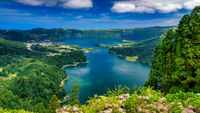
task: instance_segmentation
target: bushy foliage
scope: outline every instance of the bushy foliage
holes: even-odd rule
[[[42,104],[44,103],[39,103],[35,105],[34,108],[34,112],[39,113],[47,113],[48,112],[48,108],[47,110],[44,105]]]
[[[22,110],[9,110],[1,108],[0,109],[0,113],[33,113],[28,111]]]
[[[139,87],[135,85],[131,87],[124,86],[118,85],[117,86],[116,85],[114,89],[107,89],[106,95],[109,96],[115,96],[128,93],[131,94],[135,91],[139,89]]]

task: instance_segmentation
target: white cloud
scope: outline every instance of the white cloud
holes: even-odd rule
[[[64,8],[80,9],[83,8],[90,8],[94,5],[93,4],[92,0],[16,0],[16,2],[21,3],[28,5],[35,6],[60,6]]]
[[[126,1],[124,2],[118,2],[114,5],[112,9],[114,9],[112,10],[119,13],[130,12],[132,11],[135,10],[136,7],[135,4],[132,4]]]
[[[43,6],[41,5],[48,6],[53,6],[57,4],[58,0],[16,0],[17,2],[29,5],[36,6]]]
[[[190,0],[184,3],[184,7],[188,9],[193,9],[195,6],[200,5],[200,0]]]
[[[111,10],[114,12],[119,13],[124,13],[128,12],[137,13],[155,13],[153,12],[167,13],[176,12],[177,10],[184,9],[190,10],[194,8],[196,6],[200,5],[200,0],[164,0],[166,1],[160,0],[129,0],[125,1],[120,1],[114,2],[114,4]]]
[[[65,8],[79,9],[82,8],[91,8],[93,6],[92,1],[93,0],[65,0],[65,3],[64,1],[62,6]]]

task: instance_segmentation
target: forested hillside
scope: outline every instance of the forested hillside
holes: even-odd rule
[[[67,95],[64,90],[62,82],[66,77],[66,73],[62,68],[64,65],[77,63],[78,62],[86,62],[87,60],[82,51],[71,48],[60,48],[63,46],[56,45],[46,46],[34,45],[34,48],[29,47],[27,43],[18,42],[5,40],[0,38],[0,92],[1,90],[0,97],[0,107],[8,109],[23,109],[36,112],[38,106],[46,109],[46,113],[50,109],[49,106],[51,106],[51,99],[55,94],[55,97],[61,100],[64,100],[64,97]],[[4,110],[0,108],[0,111],[15,112],[15,111]],[[35,49],[39,47],[41,49]],[[18,112],[23,112],[22,110]]]
[[[170,30],[166,35],[166,36],[162,42],[156,49],[152,67],[149,80],[147,81],[147,85],[151,85],[154,89],[163,91],[164,93],[171,92],[183,91],[187,92],[189,91],[196,92],[200,92],[200,7],[196,7],[192,12],[191,14],[183,16],[178,26],[177,30]]]
[[[154,55],[154,51],[156,47],[160,42],[163,38],[162,39],[163,35],[162,37],[158,37],[150,38],[146,40],[138,41],[134,43],[129,45],[130,46],[124,46],[120,47],[122,46],[117,47],[119,46],[109,48],[109,52],[115,53],[116,55],[124,57],[124,58],[129,57],[138,57],[136,61],[137,61],[150,64],[150,66]]]
[[[151,37],[154,37],[159,36],[164,33],[172,27],[148,27],[150,28],[145,28],[127,29],[119,29],[101,30],[85,30],[67,29],[59,29],[61,28],[50,29],[38,28],[30,30],[0,30],[0,37],[10,40],[21,41],[42,41],[46,40],[55,41],[59,41],[64,40],[68,38],[122,38],[132,40],[142,40],[147,39]]]

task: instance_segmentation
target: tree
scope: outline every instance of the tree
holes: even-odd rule
[[[69,96],[69,104],[72,105],[79,105],[80,103],[79,99],[80,95],[79,97],[80,93],[79,91],[80,89],[78,84],[74,84],[72,88],[71,92]]]
[[[47,113],[47,111],[43,104],[44,103],[39,103],[34,106],[34,111],[37,113]]]
[[[56,111],[56,109],[60,108],[60,102],[56,95],[53,95],[49,103],[48,107],[49,113],[55,113]]]

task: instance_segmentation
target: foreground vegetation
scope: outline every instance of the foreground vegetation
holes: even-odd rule
[[[1,108],[0,107],[0,112],[3,113],[33,113],[28,111],[22,110],[9,110]]]
[[[162,93],[158,91],[153,90],[150,88],[144,88],[138,89],[135,91],[131,93],[130,90],[125,90],[122,88],[117,90],[109,92],[107,95],[103,96],[96,96],[88,101],[86,105],[77,105],[71,106],[69,105],[61,107],[63,108],[57,109],[57,112],[60,113],[66,112],[73,113],[123,113],[156,113],[160,112],[165,113],[169,112],[170,113],[181,113],[181,112],[185,113],[189,113],[200,112],[200,94],[178,92],[174,94],[169,94],[165,95]]]

